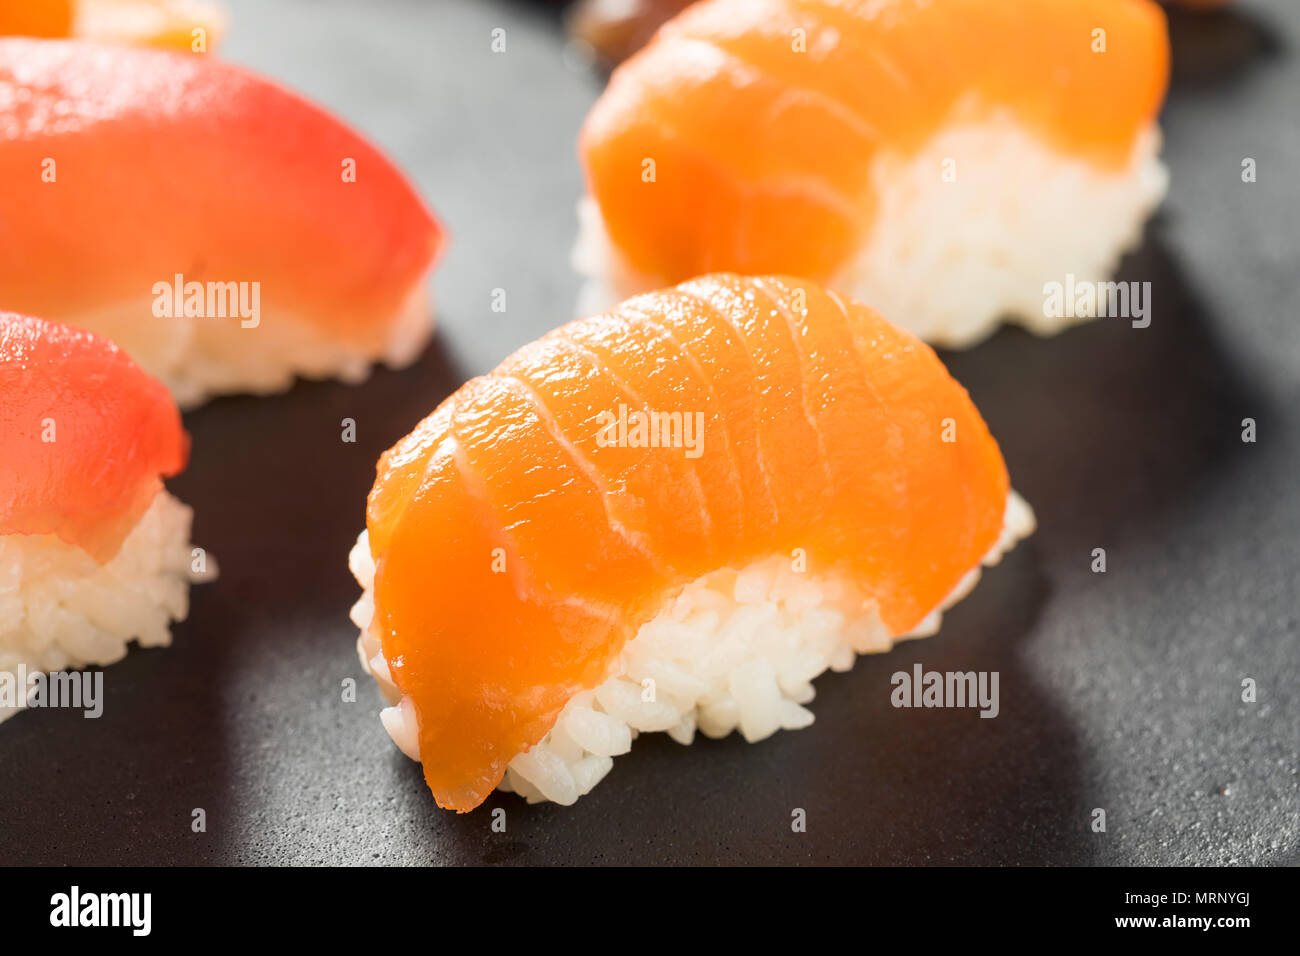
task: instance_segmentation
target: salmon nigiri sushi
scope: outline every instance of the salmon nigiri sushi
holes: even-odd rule
[[[288,387],[295,375],[359,381],[377,360],[400,366],[413,360],[432,332],[425,280],[442,246],[442,231],[404,175],[375,148],[317,106],[236,66],[204,56],[58,40],[0,39],[0,179],[6,184],[0,228],[0,306],[100,332],[119,344],[187,406],[217,392],[270,392]]]
[[[975,407],[930,348],[862,305],[799,279],[716,274],[629,300],[611,312],[570,323],[517,352],[491,373],[465,384],[382,458],[350,566],[365,592],[353,610],[362,661],[391,702],[382,721],[401,751],[419,760],[438,805],[468,812],[498,787],[568,805],[595,786],[640,731],[664,731],[681,743],[738,730],[750,741],[811,724],[812,680],[826,669],[847,670],[858,653],[887,651],[895,640],[935,632],[940,614],[1034,524],[1029,507],[1011,491],[1002,455]]]
[[[928,341],[953,347],[975,344],[1007,316],[1044,335],[1086,316],[1086,309],[1063,308],[1046,294],[1049,283],[1106,280],[1123,253],[1139,241],[1144,222],[1167,190],[1156,117],[1169,79],[1169,45],[1163,12],[1148,0],[701,0],[664,25],[651,43],[617,69],[583,125],[579,148],[588,184],[574,264],[589,277],[581,306],[601,309],[627,295],[717,269],[752,274],[793,271],[869,301]]]
[[[213,50],[225,28],[225,15],[219,4],[205,0],[0,0],[0,35],[51,37],[75,37],[103,42],[112,42],[176,48],[206,53]]]
[[[170,644],[170,622],[187,616],[189,584],[216,572],[207,555],[189,545],[191,510],[165,491],[162,480],[183,470],[189,450],[177,408],[164,386],[147,375],[114,344],[90,332],[15,314],[0,314],[0,722],[24,706],[37,675],[120,660],[132,639],[144,647]]]

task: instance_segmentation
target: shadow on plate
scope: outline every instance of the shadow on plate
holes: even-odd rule
[[[1124,282],[1149,282],[1152,307],[1149,327],[1135,329],[1127,318],[1097,318],[1044,341],[1018,329],[1004,329],[989,344],[968,352],[943,354],[944,361],[972,395],[1002,447],[1015,486],[1033,505],[1040,521],[1035,541],[1048,554],[1087,564],[1090,550],[1148,534],[1202,482],[1222,482],[1244,453],[1241,419],[1267,413],[1267,403],[1229,360],[1228,323],[1208,315],[1194,294],[1191,282],[1153,234],[1139,251],[1125,258],[1115,279]]]

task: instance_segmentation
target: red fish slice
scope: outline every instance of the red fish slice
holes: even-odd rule
[[[424,281],[443,244],[443,232],[403,174],[375,148],[328,113],[290,92],[239,67],[206,57],[66,40],[0,39],[0,179],[6,184],[0,228],[0,305],[106,333],[187,402],[224,391],[270,391],[288,386],[294,374],[357,380],[375,360],[409,362],[429,335]],[[184,316],[187,303],[208,303],[216,291],[211,312],[235,312],[234,301],[248,306],[236,315]],[[173,287],[199,289],[199,298],[170,294]]]
[[[148,376],[118,346],[92,333],[21,315],[0,312],[0,488],[0,534],[53,535],[87,551],[101,563],[109,560],[162,485],[161,479],[181,472],[188,457],[188,444],[175,403],[161,384]]]

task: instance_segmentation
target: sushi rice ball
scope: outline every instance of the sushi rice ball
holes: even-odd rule
[[[885,0],[868,4],[808,4],[782,0],[701,0],[667,23],[647,46],[617,69],[584,123],[579,146],[589,191],[580,204],[574,265],[587,279],[578,310],[586,315],[630,295],[712,270],[793,272],[866,300],[925,340],[946,347],[968,347],[988,336],[1005,317],[1047,335],[1102,310],[1059,306],[1048,294],[1052,284],[1103,282],[1141,238],[1143,226],[1168,189],[1156,116],[1167,88],[1170,53],[1164,14],[1151,0]]]

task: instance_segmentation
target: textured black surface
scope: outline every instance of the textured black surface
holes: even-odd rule
[[[359,671],[347,611],[358,591],[345,566],[378,455],[463,380],[570,315],[578,284],[567,264],[580,178],[572,141],[599,83],[567,58],[551,8],[480,0],[362,3],[242,0],[226,53],[309,92],[373,136],[409,169],[452,231],[452,249],[435,278],[441,325],[435,344],[412,370],[379,373],[363,387],[305,384],[276,399],[222,399],[188,416],[195,455],[173,491],[197,509],[195,539],[219,558],[221,580],[194,590],[192,613],[169,650],[136,651],[105,674],[106,714],[90,722],[71,712],[27,712],[0,727],[0,861],[8,863],[472,863],[492,862],[1294,863],[1300,844],[1299,758],[1300,330],[1297,315],[1300,10],[1286,0],[1241,4],[1239,12],[1174,19],[1175,82],[1164,118],[1173,192],[1121,277],[1153,282],[1154,320],[1145,331],[1104,319],[1045,342],[1008,330],[971,353],[945,356],[1001,439],[1016,486],[1035,504],[1042,528],[948,616],[941,634],[819,680],[815,726],[750,746],[735,738],[683,748],[658,735],[641,738],[596,791],[572,808],[532,807],[502,794],[468,817],[437,811],[416,766],[394,750],[376,718],[381,698]],[[917,661],[937,670],[999,670],[1002,715],[983,721],[970,711],[892,709],[889,676]],[[1243,677],[1259,681],[1259,703],[1240,702]],[[489,31],[507,29],[507,53],[489,53]],[[1090,551],[1106,548],[1109,573],[1090,573]],[[490,832],[491,807],[507,808],[507,833]],[[1108,833],[1087,829],[1093,807],[1107,809]],[[1240,161],[1256,158],[1260,181],[1242,184]],[[1239,440],[1244,416],[1258,420],[1258,443]],[[358,678],[359,702],[342,702],[341,681]],[[807,809],[808,833],[790,832],[794,807]],[[358,442],[340,441],[342,418],[357,420]],[[508,290],[507,314],[488,308],[496,287]],[[208,832],[191,833],[191,810],[206,809]]]

